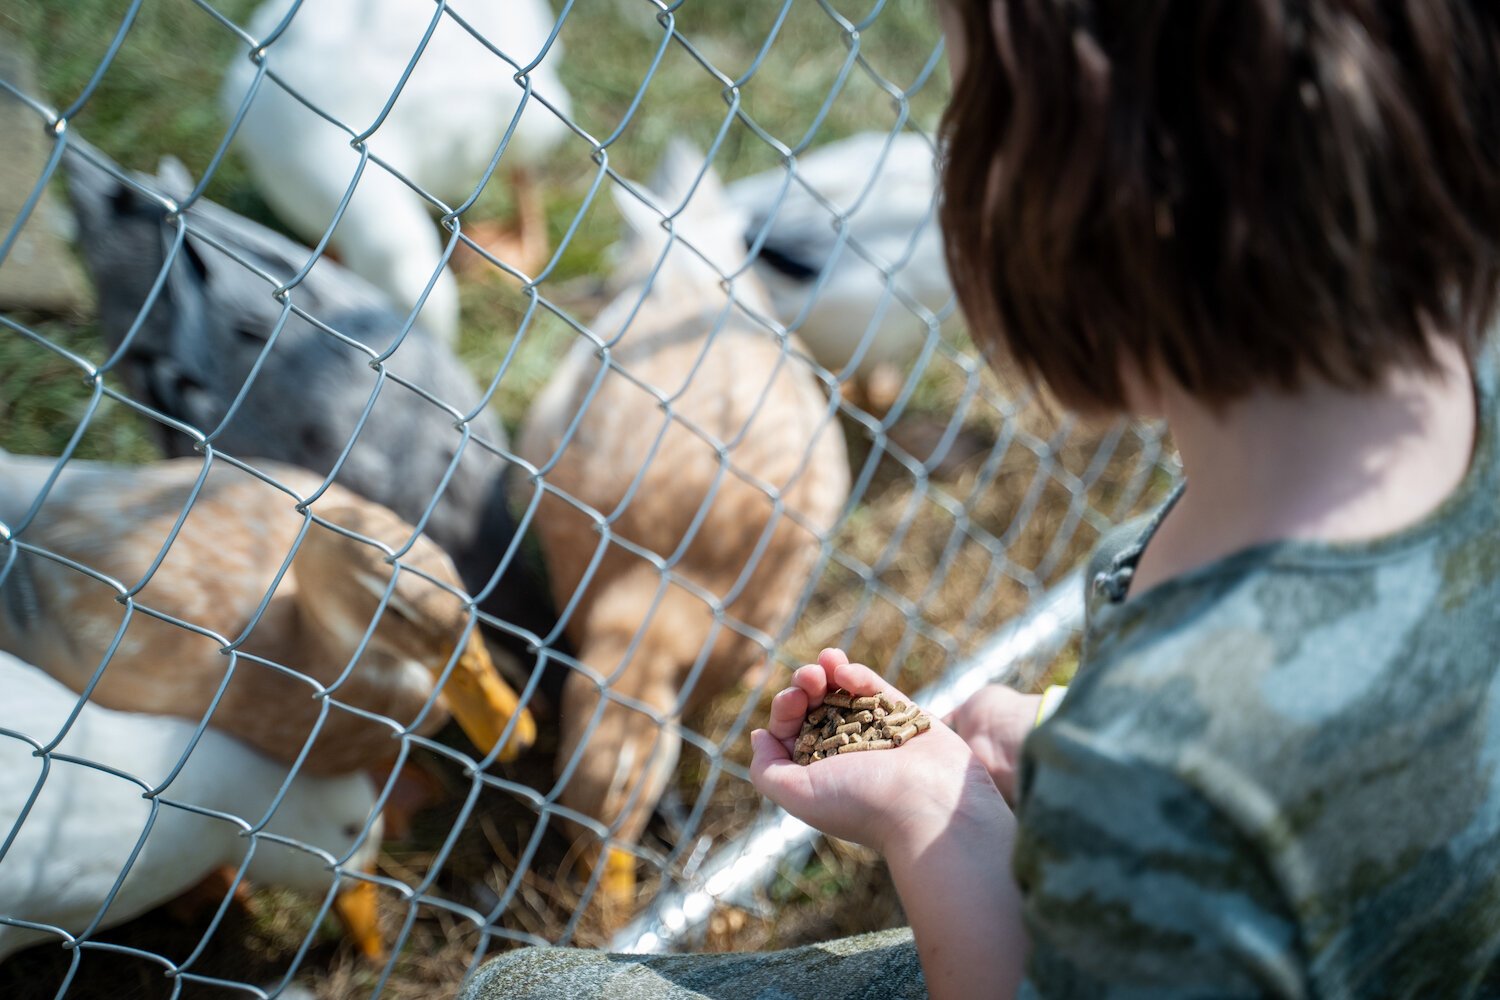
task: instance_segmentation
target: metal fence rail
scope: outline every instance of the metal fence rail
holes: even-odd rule
[[[909,136],[930,152],[943,53],[934,36],[891,57],[875,41],[912,4],[766,0],[733,15],[653,0],[516,4],[537,16],[520,42],[482,4],[406,3],[395,56],[355,117],[342,116],[291,60],[324,16],[315,0],[287,0],[251,19],[251,1],[184,0],[172,10],[227,52],[242,85],[213,117],[217,80],[176,81],[175,104],[211,121],[201,148],[168,150],[201,165],[144,175],[114,163],[136,155],[98,114],[162,0],[121,0],[79,86],[0,65],[0,94],[38,142],[1,155],[26,181],[0,239],[0,363],[48,377],[0,384],[0,414],[34,414],[33,396],[66,382],[60,418],[19,417],[0,442],[53,441],[31,462],[0,452],[0,652],[0,677],[31,678],[23,659],[73,643],[60,690],[0,716],[0,751],[39,768],[0,800],[0,984],[10,965],[43,995],[95,995],[91,969],[128,959],[162,971],[163,996],[211,986],[244,995],[431,995],[471,975],[486,955],[518,943],[576,943],[644,951],[697,946],[718,907],[753,904],[776,878],[795,878],[815,833],[760,803],[747,783],[748,733],[786,672],[831,643],[871,661],[941,714],[991,679],[1030,685],[1065,645],[1082,615],[1077,562],[1095,538],[1162,490],[1172,464],[1154,428],[1081,425],[987,368],[962,334],[951,295],[937,301],[918,277],[938,273],[932,178],[897,176]],[[68,780],[119,806],[119,862],[77,923],[33,919],[16,885],[71,841],[25,834]],[[340,158],[323,221],[300,243],[208,200],[255,206],[245,171],[265,133],[255,102],[275,98]],[[458,53],[485,63],[511,89],[507,113],[480,123],[481,100],[449,114],[480,150],[455,191],[437,190],[395,137],[438,64]],[[164,851],[190,852],[216,826],[233,828],[226,883],[208,885],[207,912],[171,932],[108,929]],[[99,298],[85,320],[8,298],[4,279],[62,215],[65,185]],[[504,662],[519,705],[535,709],[539,747],[510,761],[527,733],[518,708],[485,739],[432,731],[485,649]],[[706,302],[675,334],[699,346],[676,384],[649,374],[632,334],[683,287]],[[330,261],[366,270],[359,218],[416,196],[412,261],[367,284]],[[728,346],[747,342],[775,361],[728,366],[754,389],[737,428],[715,429],[694,406]],[[593,600],[633,572],[636,631],[610,661],[590,660]],[[703,621],[663,701],[630,687],[657,630]],[[333,958],[319,923],[372,894],[386,954]],[[785,384],[817,389],[798,429],[806,453],[755,458]],[[377,663],[423,666],[426,689],[398,719],[365,686]],[[713,584],[693,560],[731,535],[714,518],[736,503],[764,518]],[[535,428],[569,365],[581,365],[575,400],[541,458],[504,424]],[[304,663],[311,632],[277,643],[286,615],[313,618],[316,599],[346,616],[317,670]],[[688,191],[654,189],[645,178],[678,130],[701,139]],[[199,709],[148,713],[181,693],[129,679],[171,671],[216,669]],[[825,471],[833,439],[850,472],[827,521],[796,490]],[[543,192],[553,246],[528,250],[520,165]],[[713,93],[718,110],[665,123],[651,88]],[[661,462],[711,469],[685,510],[651,476]],[[261,218],[294,213],[305,183],[291,167],[259,195]],[[645,212],[635,256],[595,253],[616,218]],[[568,66],[568,56],[628,21],[636,33],[603,63]],[[358,819],[327,832],[298,808],[348,792]],[[263,926],[245,922],[240,884],[303,888],[300,902],[256,902]],[[873,131],[873,153],[819,168],[828,138]],[[481,221],[501,203],[521,214],[521,250],[488,235]],[[527,532],[540,536],[550,578],[576,581],[548,613]],[[591,813],[575,794],[608,755],[611,803]],[[264,684],[263,710],[245,732],[225,728],[250,684]],[[653,548],[630,518],[664,509],[677,534]],[[596,413],[632,392],[648,396],[655,423]],[[855,329],[835,362],[818,338],[829,313]],[[584,496],[622,455],[630,460],[606,506]],[[841,44],[783,66],[783,52],[817,31]],[[236,574],[255,564],[247,615],[227,616]],[[570,481],[567,462],[607,431],[622,443],[587,452],[590,475]],[[733,178],[769,166],[760,183],[730,183],[715,216],[713,168]],[[374,726],[392,759],[346,761]],[[15,930],[41,930],[51,943],[5,958]],[[48,70],[45,38],[0,39]],[[814,89],[779,78],[817,58],[825,72]],[[879,355],[890,348],[898,376],[875,403]],[[614,724],[638,731],[647,720],[654,742],[608,744]],[[598,701],[581,711],[561,693],[572,676]],[[730,211],[745,213],[728,250],[718,228]],[[122,742],[163,747],[157,759],[115,751]],[[377,16],[395,0],[344,0]],[[775,612],[745,611],[776,586]],[[345,77],[370,53],[345,46]],[[144,664],[142,650],[173,649],[169,662]],[[859,92],[878,113],[841,110]],[[187,890],[217,866],[195,860]],[[594,287],[612,271],[614,303]],[[584,555],[558,555],[569,536]]]

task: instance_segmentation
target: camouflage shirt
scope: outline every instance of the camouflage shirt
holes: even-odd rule
[[[1094,558],[1083,664],[1065,703],[1028,740],[1023,751],[1016,869],[1033,949],[1024,997],[1500,996],[1500,630],[1500,414],[1494,346],[1475,368],[1480,420],[1471,468],[1456,492],[1423,522],[1380,540],[1359,544],[1275,543],[1246,550],[1124,601],[1132,569],[1160,517],[1113,533]]]

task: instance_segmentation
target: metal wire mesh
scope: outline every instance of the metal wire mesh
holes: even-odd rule
[[[769,883],[781,911],[808,910],[803,933],[831,933],[827,902],[804,890],[808,831],[764,810],[747,783],[747,733],[785,673],[827,644],[843,645],[942,711],[982,677],[1032,683],[1054,660],[1076,618],[1076,563],[1098,534],[1160,492],[1172,470],[1158,432],[1136,424],[1093,426],[1056,413],[1028,389],[991,373],[960,333],[951,295],[935,302],[909,280],[935,251],[932,180],[911,189],[919,210],[876,228],[895,200],[880,179],[912,136],[928,149],[944,76],[935,31],[894,57],[876,45],[880,30],[925,5],[767,0],[730,15],[653,0],[569,0],[545,11],[535,43],[517,49],[474,5],[422,2],[364,116],[345,119],[277,62],[292,26],[321,17],[316,0],[283,3],[250,31],[251,4],[185,0],[172,10],[236,59],[245,82],[203,148],[170,150],[199,165],[139,175],[103,155],[111,119],[88,114],[110,91],[155,2],[100,3],[112,31],[97,37],[77,87],[0,77],[43,150],[0,244],[1,277],[66,175],[75,203],[86,176],[110,187],[116,232],[145,218],[159,235],[127,255],[148,277],[130,296],[100,290],[97,327],[8,306],[0,318],[4,357],[69,379],[48,458],[0,475],[0,613],[60,630],[103,629],[60,718],[0,719],[0,741],[17,741],[41,766],[17,802],[1,802],[0,874],[30,862],[18,847],[30,809],[65,764],[111,774],[149,804],[149,821],[129,828],[123,865],[74,930],[26,919],[0,897],[0,926],[45,930],[54,942],[10,960],[37,995],[93,995],[92,970],[149,967],[163,996],[215,989],[236,995],[421,996],[456,985],[499,947],[572,942],[632,949],[699,946],[716,906],[764,906]],[[143,619],[197,637],[223,665],[204,708],[176,735],[170,767],[150,775],[67,747],[103,685],[127,671]],[[269,235],[208,200],[249,186],[236,167],[261,92],[285,95],[344,151],[329,209],[307,246]],[[422,183],[395,139],[402,97],[457,36],[511,87],[510,110],[489,130],[452,115],[483,148],[456,194]],[[236,676],[283,677],[313,712],[267,793],[213,806],[174,796],[180,774],[229,712]],[[298,578],[299,554],[327,531],[370,551],[385,574],[330,671],[316,676],[258,646]],[[187,931],[105,917],[132,864],[151,865],[151,829],[174,811],[210,817],[236,832],[231,880]],[[36,539],[90,472],[85,455],[146,457],[153,447],[109,448],[112,430],[129,425],[193,466],[154,534],[97,508],[78,550]],[[541,714],[541,752],[501,762],[514,717],[488,753],[427,725],[440,716],[439,692],[480,630],[513,653],[518,698]],[[352,718],[383,727],[392,748],[356,829],[335,848],[278,830],[329,735]],[[225,481],[256,491],[250,507],[292,519],[234,628],[160,607],[153,597],[195,552],[203,580],[233,576],[216,561],[253,527],[213,506]],[[406,618],[412,577],[462,603],[461,625],[426,667],[436,675],[414,713],[395,719],[359,697],[357,682],[392,618]],[[641,834],[564,801],[602,737],[606,705],[651,720],[667,777]],[[352,266],[360,251],[335,237],[371,189],[416,195],[433,242],[412,295],[342,280],[328,259],[331,246]],[[548,206],[552,249],[528,262],[498,248],[481,227],[536,121],[559,126],[536,170],[567,182]],[[685,335],[699,345],[674,385],[641,374],[629,334],[676,268],[710,273],[687,287],[706,298]],[[615,429],[638,449],[588,451],[593,470],[630,455],[609,506],[595,506],[558,481],[564,452],[588,446],[592,418],[620,384],[648,398],[657,420]],[[689,405],[719,360],[713,350],[741,335],[772,346],[775,357],[733,432],[709,425]],[[587,595],[617,557],[643,569],[637,629],[618,661],[588,661]],[[622,681],[651,628],[674,629],[670,601],[690,600],[704,622],[665,703],[630,694]],[[580,517],[577,584],[538,618],[526,535],[566,515]],[[773,482],[752,457],[779,378],[821,390],[799,429],[809,444]],[[233,890],[273,848],[317,857],[325,881],[317,893],[238,913]],[[390,959],[360,965],[318,927],[354,883],[376,887]],[[716,509],[750,495],[766,510],[716,588],[685,568]],[[545,457],[523,454],[501,425],[531,419],[571,350],[591,366]],[[730,260],[694,215],[715,169],[733,175],[771,171],[737,189],[752,205]],[[832,521],[810,516],[793,491],[821,469],[812,442],[842,439],[851,472]],[[641,180],[677,131],[700,141],[690,200],[669,197]],[[591,845],[632,855],[641,883],[629,912],[600,910],[604,867],[577,864]],[[709,483],[680,506],[646,474],[687,442],[709,457]],[[598,250],[614,233],[613,194],[625,215],[645,209],[661,238],[639,270]],[[419,763],[439,787],[409,830],[389,830],[378,868],[363,865]],[[37,607],[36,574],[68,571],[113,610]],[[0,382],[13,440],[36,441],[38,382]],[[893,329],[906,343],[899,376],[879,407],[857,398]],[[368,533],[330,510],[361,495],[392,507],[404,530]],[[822,302],[855,331],[837,363],[808,347]],[[822,175],[811,165],[827,138],[873,130],[876,144]],[[674,546],[652,547],[627,528],[632,509],[678,519]],[[87,558],[125,539],[147,552],[128,579]],[[236,328],[212,294],[194,306],[181,287],[232,288],[255,328]],[[571,718],[556,688],[570,675],[590,678],[600,706]],[[214,80],[177,80],[171,99],[212,119]],[[818,233],[813,267],[776,259],[786,229]],[[781,524],[812,540],[798,560],[767,556]],[[791,309],[766,294],[767,265],[799,288]],[[784,588],[774,615],[745,614],[746,593]],[[714,98],[676,118],[652,90]],[[710,681],[732,642],[744,663],[722,692]],[[785,941],[766,928],[712,940],[715,948]],[[450,293],[465,322],[456,343],[441,336]],[[422,562],[428,536],[452,556],[451,572]],[[82,250],[97,278],[105,245],[84,231]],[[606,310],[594,280],[611,268],[620,279]],[[781,51],[817,34],[826,41],[785,64]],[[211,349],[184,347],[218,324],[227,330]],[[785,78],[802,64],[822,67],[814,86]],[[596,36],[629,29],[634,41],[599,48]],[[618,814],[651,792],[635,779]],[[464,514],[498,518],[491,536]],[[544,750],[564,743],[555,772]]]

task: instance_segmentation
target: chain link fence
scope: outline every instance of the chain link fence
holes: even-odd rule
[[[768,0],[744,5],[618,0],[484,4],[419,0],[27,0],[0,20],[0,123],[16,140],[0,160],[0,531],[0,669],[14,698],[0,709],[0,990],[8,996],[445,996],[497,949],[548,942],[636,950],[775,947],[888,925],[901,917],[879,864],[766,807],[747,783],[748,734],[793,666],[839,644],[942,713],[990,679],[1030,686],[1068,671],[1083,589],[1075,566],[1102,532],[1164,492],[1175,465],[1153,427],[1076,421],[982,361],[965,337],[944,275],[935,223],[934,127],[946,93],[942,49],[925,0]]]

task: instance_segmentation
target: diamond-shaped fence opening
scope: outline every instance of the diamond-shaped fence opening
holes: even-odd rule
[[[936,223],[935,131],[948,80],[927,0],[765,2],[317,0],[23,0],[0,20],[0,445],[0,797],[0,993],[17,996],[299,996],[427,997],[455,989],[490,954],[520,944],[567,943],[632,950],[778,947],[886,925],[900,916],[879,865],[765,806],[747,783],[748,732],[794,665],[839,644],[942,713],[989,679],[1028,685],[1066,671],[1083,592],[1075,567],[1103,531],[1162,493],[1176,467],[1155,428],[1070,419],[1010,374],[991,372],[966,339],[944,272]]]

